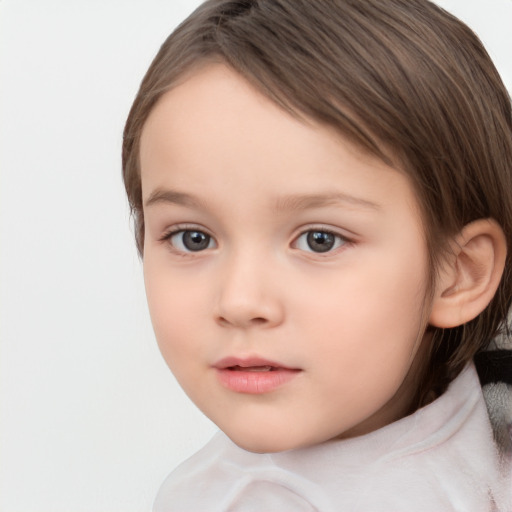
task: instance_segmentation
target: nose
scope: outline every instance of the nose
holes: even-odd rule
[[[215,318],[217,323],[226,327],[246,328],[261,327],[274,327],[280,325],[284,319],[284,306],[282,298],[283,284],[268,260],[253,254],[248,254],[244,256],[240,254],[225,263],[225,270],[220,273],[218,298],[215,310]]]

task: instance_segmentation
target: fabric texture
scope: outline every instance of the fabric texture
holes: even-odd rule
[[[306,448],[271,454],[255,454],[239,448],[221,431],[203,448],[171,473],[161,487],[154,504],[154,512],[188,511],[235,512],[269,511],[376,512],[438,512],[449,511],[472,512],[510,512],[512,487],[509,459],[502,456],[496,447],[479,380],[474,365],[469,365],[441,397],[413,414],[367,435],[347,440],[337,440]]]
[[[495,439],[500,451],[501,457],[505,460],[512,460],[512,337],[504,334],[494,338],[486,351],[477,354],[475,360],[485,400]]]

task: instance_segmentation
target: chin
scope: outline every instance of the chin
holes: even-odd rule
[[[276,453],[305,447],[317,443],[313,440],[301,438],[296,438],[290,435],[290,431],[282,432],[276,431],[276,429],[269,428],[258,432],[251,431],[249,432],[224,430],[225,434],[239,447],[247,451],[260,454],[267,453]]]
[[[234,443],[241,448],[247,451],[260,454],[269,453],[275,453],[290,450],[297,447],[291,443],[282,443],[275,439],[254,439],[237,436],[229,436]]]

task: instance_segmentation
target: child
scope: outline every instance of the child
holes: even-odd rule
[[[164,43],[143,81],[126,123],[123,152],[124,181],[135,220],[137,246],[143,259],[147,296],[155,333],[164,358],[189,397],[223,432],[171,474],[157,496],[154,511],[340,511],[509,511],[511,486],[507,435],[496,445],[473,360],[505,326],[512,295],[512,121],[509,97],[491,61],[475,35],[458,20],[426,0],[209,0],[196,10]],[[483,365],[491,383],[495,365]],[[510,352],[496,352],[506,361]]]

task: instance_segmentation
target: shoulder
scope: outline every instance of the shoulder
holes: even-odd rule
[[[153,512],[185,511],[190,510],[197,511],[201,504],[206,505],[217,502],[216,498],[226,492],[228,485],[226,475],[222,475],[222,467],[225,460],[224,456],[227,446],[227,441],[224,435],[219,432],[202,448],[186,460],[170,473],[161,486],[154,501]]]
[[[374,437],[386,446],[382,458],[373,464],[373,472],[369,475],[368,510],[388,510],[373,502],[380,498],[394,510],[406,510],[412,506],[418,511],[445,510],[459,509],[469,511],[489,510],[491,503],[496,506],[492,510],[509,511],[507,504],[510,482],[500,463],[500,456],[493,439],[493,434],[475,367],[471,364],[462,372],[441,397],[413,414],[369,436]],[[389,493],[399,482],[403,490],[398,494]]]
[[[206,509],[210,512],[269,510],[278,510],[284,512],[310,510],[335,511],[323,488],[296,469],[293,463],[290,467],[282,463],[281,457],[294,459],[294,454],[266,454],[252,453],[238,447],[223,433],[219,432],[208,444],[179,466],[169,475],[160,488],[154,503],[153,512],[195,512]]]

